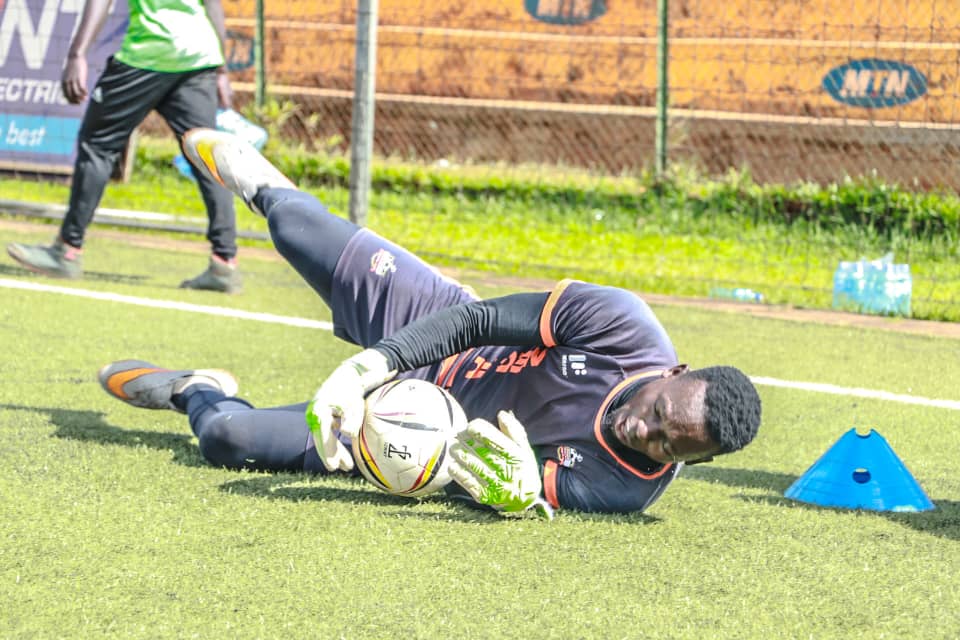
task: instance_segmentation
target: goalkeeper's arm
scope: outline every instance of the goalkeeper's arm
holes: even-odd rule
[[[351,470],[354,462],[335,432],[335,422],[341,432],[353,438],[358,434],[362,419],[364,394],[399,373],[437,362],[471,347],[492,344],[514,346],[539,346],[539,316],[548,295],[544,294],[519,294],[451,307],[422,318],[401,329],[389,337],[343,362],[321,385],[308,405],[305,418],[314,437],[321,460],[327,470]]]
[[[469,348],[489,345],[530,347],[543,346],[539,330],[540,317],[549,293],[521,293],[449,307],[419,319],[372,346],[387,358],[389,368],[400,372],[407,371],[431,364]]]

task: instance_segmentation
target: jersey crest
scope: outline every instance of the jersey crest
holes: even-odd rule
[[[574,448],[566,445],[562,445],[557,448],[558,461],[561,466],[568,468],[572,468],[577,462],[581,462],[583,460],[583,456]]]

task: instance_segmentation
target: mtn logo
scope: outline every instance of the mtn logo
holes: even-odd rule
[[[881,108],[907,104],[927,93],[927,78],[911,65],[895,61],[870,58],[850,61],[829,71],[823,78],[822,85],[829,95],[839,102],[853,106],[869,108]]]
[[[607,9],[607,0],[523,0],[526,12],[536,20],[550,24],[570,26],[583,24],[594,20],[604,15]]]

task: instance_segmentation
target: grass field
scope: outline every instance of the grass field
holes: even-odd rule
[[[106,396],[94,378],[99,366],[116,358],[139,357],[174,367],[219,366],[238,374],[242,397],[262,407],[304,400],[338,361],[354,351],[324,331],[9,287],[10,281],[327,320],[323,305],[270,250],[244,250],[245,294],[233,297],[176,289],[177,283],[204,267],[206,245],[93,229],[85,256],[88,278],[74,283],[43,281],[0,259],[0,337],[4,361],[0,397],[0,638],[647,638],[956,638],[960,633],[960,483],[956,469],[959,414],[956,410],[761,385],[765,421],[757,441],[742,452],[687,470],[661,500],[644,515],[598,516],[562,512],[555,521],[506,520],[431,498],[419,502],[385,496],[358,480],[232,472],[205,465],[182,415],[133,409]],[[917,397],[960,401],[960,340],[757,318],[685,307],[656,307],[682,358],[694,366],[728,362],[755,376],[885,391]],[[853,425],[882,433],[938,507],[930,513],[901,514],[822,509],[786,500],[782,492]],[[0,223],[0,241],[49,241],[52,228]]]
[[[527,276],[532,272],[543,278],[575,277],[649,292],[707,298],[713,288],[748,287],[763,293],[767,302],[828,310],[832,302],[833,274],[840,260],[874,259],[891,252],[897,262],[909,262],[913,279],[912,318],[960,321],[960,263],[955,222],[946,221],[938,232],[917,238],[901,229],[886,236],[859,220],[843,223],[772,220],[762,211],[797,208],[787,189],[765,191],[742,176],[711,183],[685,173],[662,197],[636,177],[552,172],[542,167],[459,166],[445,173],[434,167],[386,161],[378,165],[367,225],[443,266],[481,270],[497,275]],[[136,170],[128,183],[111,185],[102,203],[104,207],[174,214],[203,227],[206,217],[194,186],[169,168],[176,146],[170,139],[149,138],[140,141]],[[928,209],[952,215],[949,204],[917,201],[915,195],[876,185],[827,189],[807,185],[801,189],[807,206],[816,208],[812,193],[840,208],[817,210],[825,219],[856,209],[866,218],[892,216],[908,201],[917,216]],[[269,152],[276,163],[337,212],[348,210],[348,191],[341,182],[348,163],[339,157],[314,156],[285,148]],[[1,199],[60,205],[68,200],[68,185],[0,177]],[[265,221],[241,207],[237,224],[242,231],[264,233]]]

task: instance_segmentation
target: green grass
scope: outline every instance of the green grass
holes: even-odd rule
[[[222,366],[238,374],[242,397],[261,406],[303,401],[337,362],[355,350],[326,332],[85,299],[51,293],[0,288],[0,343],[5,347],[0,402],[0,638],[120,638],[436,638],[955,638],[960,628],[960,483],[955,472],[957,411],[761,386],[765,420],[757,441],[740,453],[688,469],[645,515],[599,516],[563,512],[552,522],[501,519],[436,499],[413,501],[385,496],[359,480],[235,472],[210,467],[201,459],[183,416],[172,412],[136,410],[105,395],[94,379],[97,367],[115,358],[140,357],[171,366]],[[655,309],[675,340],[681,359],[695,366],[728,362],[756,375],[958,400],[960,341],[765,319],[672,306]],[[143,234],[117,239],[93,232],[85,260],[94,277],[75,283],[50,283],[3,264],[0,278],[326,319],[327,310],[283,262],[248,251],[242,262],[248,290],[237,298],[176,289],[178,281],[202,267],[205,245],[145,249]],[[938,506],[932,513],[891,514],[815,508],[786,500],[782,492],[853,425],[881,432]],[[41,239],[48,234],[0,227],[0,242]]]
[[[892,251],[897,261],[910,263],[914,285],[912,311],[915,318],[960,320],[960,261],[956,197],[910,194],[885,185],[840,183],[829,188],[758,186],[739,174],[715,182],[681,175],[659,194],[639,178],[564,174],[557,178],[543,168],[467,167],[445,170],[386,162],[377,165],[368,226],[420,253],[439,265],[466,267],[503,275],[583,278],[649,292],[706,297],[714,287],[747,286],[763,293],[767,302],[828,309],[832,301],[832,276],[839,260],[873,259]],[[175,151],[172,141],[144,139],[138,151],[138,165],[131,183],[109,186],[102,206],[173,213],[205,221],[202,205],[193,185],[170,169],[169,161]],[[341,215],[348,207],[343,159],[277,151],[276,162]],[[6,198],[61,204],[67,200],[67,186],[0,179]],[[265,223],[240,205],[237,224],[241,230],[264,232]]]

